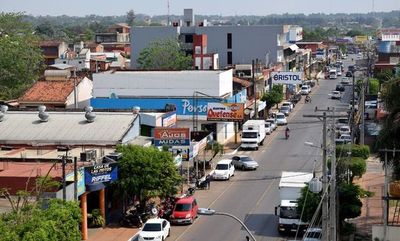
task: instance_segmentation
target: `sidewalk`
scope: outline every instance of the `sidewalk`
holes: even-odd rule
[[[359,185],[365,190],[375,193],[372,197],[362,199],[363,204],[360,216],[352,221],[356,225],[357,229],[357,233],[368,236],[370,240],[372,236],[372,225],[382,224],[383,220],[383,203],[382,199],[383,193],[384,176],[384,172],[382,169],[382,164],[378,157],[370,157],[367,161],[367,170],[363,177],[354,181],[354,183]],[[393,212],[393,207],[389,211],[389,221],[391,220]]]
[[[88,238],[89,236],[88,241],[127,241],[137,233],[138,233],[139,229],[135,228],[127,228],[116,226],[110,225],[104,228],[90,229],[89,228]]]

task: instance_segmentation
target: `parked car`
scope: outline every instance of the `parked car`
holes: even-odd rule
[[[342,77],[341,82],[341,84],[346,85],[350,84],[350,81],[348,77]]]
[[[265,122],[265,132],[268,136],[269,135],[272,133],[271,123],[266,121]]]
[[[315,86],[315,80],[306,80],[308,81],[304,81],[303,84],[303,85],[307,85],[311,87],[311,88]]]
[[[170,224],[167,220],[160,218],[154,218],[148,220],[140,231],[138,236],[138,240],[141,241],[153,240],[156,241],[163,241],[168,237],[170,236]]]
[[[287,122],[286,115],[282,113],[277,113],[276,116],[277,125],[287,125]]]
[[[354,76],[353,75],[351,71],[347,71],[345,76],[350,78]]]
[[[293,103],[293,107],[294,106],[300,101],[302,97],[301,93],[297,93],[295,94],[291,97],[290,102]]]
[[[291,102],[283,102],[281,106],[283,107],[284,106],[288,106],[290,109],[291,112],[293,110],[294,106]]]
[[[300,92],[302,95],[308,95],[311,91],[311,90],[310,86],[306,85],[302,85]]]
[[[335,143],[338,144],[344,144],[351,143],[351,136],[348,134],[342,134],[344,135],[340,135],[340,137],[336,139],[335,138]]]
[[[197,202],[194,196],[185,196],[185,197],[178,199],[176,202],[170,218],[170,222],[176,224],[192,224],[197,216],[198,206]]]
[[[330,94],[332,99],[341,99],[342,95],[341,97],[341,92],[339,91],[335,91],[337,90],[333,91],[332,90],[331,94]]]
[[[274,118],[269,118],[265,121],[268,122],[269,122],[271,127],[271,130],[274,131],[277,127],[276,119]]]
[[[347,134],[348,135],[350,135],[351,132],[350,127],[351,126],[345,125],[344,125],[340,127],[339,130],[339,136]]]
[[[358,102],[356,99],[354,102],[354,107],[355,111],[358,111]],[[349,105],[348,110],[352,110],[353,106],[353,102],[351,99]]]
[[[309,228],[304,235],[304,237],[303,241],[321,241],[322,237],[322,229],[320,228]]]
[[[290,112],[290,107],[288,106],[281,106],[280,108],[280,112],[286,115],[287,116],[289,116]]]
[[[225,159],[218,162],[213,173],[213,179],[218,180],[216,179],[225,180],[229,180],[232,175],[233,177],[235,173],[235,169],[233,163],[232,165],[232,160],[226,159]]]
[[[236,168],[244,170],[256,170],[259,166],[259,164],[254,160],[250,157],[246,156],[236,156],[232,157],[232,162],[235,167]]]
[[[336,85],[335,91],[336,90],[337,91],[344,92],[345,90],[345,86],[341,85],[343,84],[340,84]]]

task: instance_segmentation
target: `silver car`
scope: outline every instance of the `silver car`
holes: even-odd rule
[[[270,118],[265,121],[268,122],[269,122],[272,130],[273,132],[277,127],[276,119],[272,118]]]
[[[259,164],[249,156],[236,156],[232,157],[232,162],[235,167],[236,168],[244,170],[255,170],[258,168]]]

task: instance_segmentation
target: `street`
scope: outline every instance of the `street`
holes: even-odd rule
[[[322,144],[322,123],[317,119],[303,117],[304,114],[313,114],[316,106],[320,109],[325,109],[329,107],[346,108],[351,97],[351,87],[347,85],[345,95],[342,101],[330,99],[329,94],[340,81],[341,76],[334,80],[320,80],[311,93],[312,104],[304,104],[304,97],[296,106],[288,118],[291,133],[288,141],[284,137],[284,127],[280,127],[265,139],[264,146],[257,151],[237,151],[237,155],[249,155],[259,162],[260,166],[256,171],[236,171],[236,175],[229,181],[213,181],[211,190],[200,190],[196,192],[199,206],[233,214],[244,221],[246,225],[255,236],[257,240],[280,240],[285,239],[277,233],[277,218],[274,214],[274,209],[279,203],[278,183],[281,171],[295,171],[312,172],[315,159],[317,167],[317,175],[321,175],[322,158],[320,149],[304,145],[304,141],[311,142],[318,146]],[[246,232],[235,220],[224,216],[200,216],[192,226],[172,226],[170,240],[184,241],[225,240],[245,240]],[[349,62],[345,61],[345,70]],[[223,157],[230,158],[227,154]]]

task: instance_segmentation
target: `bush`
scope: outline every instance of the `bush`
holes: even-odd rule
[[[364,159],[360,157],[350,157],[352,158],[348,159],[348,163],[347,163],[349,168],[352,173],[353,178],[354,176],[361,177],[366,171],[366,167],[367,167],[365,159]]]
[[[379,80],[375,78],[371,78],[369,81],[369,94],[375,95],[378,94],[379,88]]]
[[[336,157],[342,157],[347,156],[347,152],[351,151],[351,156],[354,157],[360,157],[364,159],[366,159],[369,157],[370,151],[369,146],[367,145],[358,145],[354,144],[349,147],[349,145],[337,145],[336,148]]]

